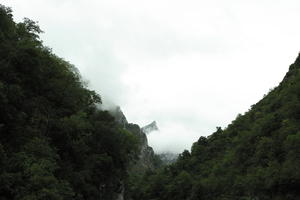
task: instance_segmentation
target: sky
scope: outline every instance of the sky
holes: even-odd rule
[[[161,131],[148,134],[148,141],[157,153],[168,151],[178,153],[189,148],[200,136],[207,136],[214,132],[217,126],[224,128],[240,113],[244,113],[282,80],[289,67],[294,61],[300,50],[300,0],[185,0],[83,0],[0,0],[0,4],[12,7],[15,21],[20,21],[25,17],[37,21],[44,33],[40,36],[45,45],[51,47],[53,52],[76,66],[85,80],[89,82],[89,87],[101,94],[105,105],[115,104],[120,106],[129,121],[143,126],[155,120]]]

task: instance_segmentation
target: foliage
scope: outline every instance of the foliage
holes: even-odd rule
[[[239,114],[235,120],[223,130],[217,126],[217,131],[208,137],[200,137],[198,141],[193,144],[191,151],[184,151],[179,157],[176,163],[159,170],[147,174],[137,182],[139,187],[134,188],[135,195],[132,196],[134,200],[144,199],[145,200],[155,199],[164,200],[178,199],[185,200],[236,200],[267,200],[280,199],[291,200],[300,199],[300,122],[300,54],[295,63],[291,65],[289,71],[279,86],[270,91],[263,99],[256,104],[252,106],[250,110],[243,115]]]
[[[100,96],[87,88],[83,83],[77,69],[74,66],[53,54],[50,49],[44,46],[38,36],[42,32],[34,21],[27,19],[19,23],[13,22],[11,9],[0,5],[0,153],[0,199],[36,200],[45,199],[53,200],[70,199],[112,199],[115,192],[119,190],[121,180],[125,178],[128,163],[137,150],[137,139],[130,132],[122,130],[115,122],[113,117],[105,111],[98,110],[96,105],[102,102]]]
[[[39,38],[41,31],[34,21],[27,19],[19,23],[13,22],[11,9],[0,5],[0,200],[7,200],[64,200],[113,199],[115,193],[121,190],[122,181],[126,178],[129,163],[137,157],[141,142],[145,144],[146,138],[137,138],[138,127],[128,124],[126,129],[116,123],[113,117],[106,111],[99,110],[96,105],[102,102],[97,93],[86,88],[77,70],[74,66],[53,54],[50,49],[44,46]],[[190,152],[185,150],[178,158],[177,162],[162,168],[147,171],[142,177],[132,173],[125,183],[128,187],[127,198],[135,200],[212,200],[278,200],[282,199],[289,200],[300,199],[300,107],[300,55],[286,75],[281,83],[243,115],[238,115],[236,119],[223,130],[219,126],[216,132],[207,137],[201,137],[193,145]],[[158,158],[155,165],[161,165]]]

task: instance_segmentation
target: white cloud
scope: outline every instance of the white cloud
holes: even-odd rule
[[[299,18],[300,2],[296,0],[254,0],[250,1],[192,0],[185,1],[173,0],[132,0],[124,1],[118,0],[102,1],[64,0],[57,1],[43,0],[30,0],[26,1],[14,0],[2,0],[4,4],[12,7],[17,20],[27,17],[40,22],[40,26],[45,32],[42,37],[46,45],[52,47],[55,52],[77,66],[86,79],[90,80],[91,86],[104,96],[104,100],[109,99],[122,107],[129,121],[144,125],[153,120],[158,121],[161,131],[149,136],[150,143],[159,151],[170,149],[177,152],[189,147],[200,135],[207,135],[214,131],[216,126],[225,126],[232,121],[237,114],[245,111],[280,81],[297,54],[300,46],[300,36]]]

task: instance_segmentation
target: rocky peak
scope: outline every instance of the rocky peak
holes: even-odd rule
[[[154,131],[158,131],[159,129],[157,125],[156,121],[153,121],[153,122],[143,127],[142,126],[142,130],[145,134],[149,134],[149,133]]]

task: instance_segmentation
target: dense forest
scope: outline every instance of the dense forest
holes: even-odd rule
[[[191,150],[182,152],[175,163],[163,166],[148,145],[146,136],[137,125],[128,123],[122,113],[118,111],[114,113],[100,109],[101,99],[100,95],[90,90],[82,80],[78,71],[73,65],[53,54],[50,48],[44,46],[38,35],[42,32],[35,22],[25,18],[23,22],[14,23],[11,9],[0,5],[0,200],[97,200],[116,200],[121,193],[126,200],[296,200],[300,198],[300,54],[281,83],[267,94],[263,99],[254,105],[244,115],[238,115],[236,119],[224,129],[217,127],[217,131],[207,137],[201,137],[192,146]]]
[[[0,200],[39,200],[44,199],[51,200],[74,199],[78,200],[85,199],[113,199],[120,187],[121,182],[126,178],[128,165],[137,156],[139,140],[134,134],[120,126],[108,112],[97,108],[101,101],[100,96],[93,91],[89,90],[83,82],[77,70],[74,66],[53,54],[49,48],[45,47],[39,38],[40,28],[32,21],[25,18],[23,22],[15,23],[12,18],[12,12],[10,8],[0,6]]]
[[[279,86],[269,92],[263,99],[253,106],[244,115],[238,115],[236,119],[223,130],[219,126],[214,133],[207,137],[201,137],[192,145],[191,152],[185,151],[181,153],[176,163],[155,171],[148,171],[143,178],[137,179],[128,191],[134,200],[228,200],[300,200],[300,84],[300,54],[279,85]]]

